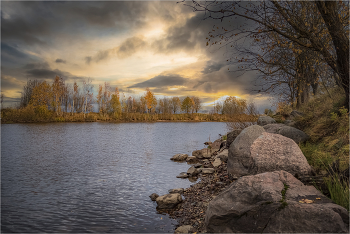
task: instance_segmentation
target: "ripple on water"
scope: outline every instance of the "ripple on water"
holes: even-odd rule
[[[177,153],[190,153],[194,150],[203,148],[203,142],[207,141],[210,133],[211,141],[227,131],[225,123],[124,123],[120,124],[102,123],[53,123],[49,124],[20,124],[2,125],[1,134],[1,205],[2,209],[1,220],[1,232],[168,232],[172,233],[176,222],[166,215],[156,213],[156,203],[151,201],[148,196],[152,193],[165,194],[170,188],[189,187],[192,182],[175,178],[179,173],[187,170],[189,166],[185,163],[174,163],[169,158]]]

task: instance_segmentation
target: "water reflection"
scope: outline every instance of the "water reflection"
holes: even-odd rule
[[[150,193],[166,194],[169,189],[189,187],[193,181],[175,178],[179,173],[187,170],[189,166],[185,163],[176,163],[168,159],[176,153],[190,153],[194,150],[202,148],[210,133],[212,138],[226,132],[225,123],[125,123],[121,124],[101,123],[57,123],[53,124],[20,124],[2,125],[1,138],[1,232],[173,232],[175,221],[170,219],[165,215],[158,214],[155,208],[156,204],[149,199]]]

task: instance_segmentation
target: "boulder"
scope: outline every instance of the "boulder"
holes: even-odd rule
[[[199,173],[199,171],[193,166],[189,168],[187,172],[188,176],[192,177],[198,175]]]
[[[178,188],[174,189],[171,189],[167,191],[171,194],[172,193],[176,193],[183,194],[184,190],[183,188]]]
[[[178,227],[175,231],[174,233],[192,233],[194,232],[194,228],[190,225],[185,225]]]
[[[177,178],[188,178],[188,174],[186,172],[182,172],[177,176],[175,177]]]
[[[289,138],[293,140],[298,144],[306,141],[311,138],[307,135],[307,134],[300,130],[293,127],[288,126],[284,124],[268,124],[263,126],[266,132],[271,133],[279,134]]]
[[[304,114],[304,113],[294,110],[290,113],[290,115],[289,116],[293,118],[299,116],[303,116]]]
[[[275,134],[264,132],[256,138],[249,147],[249,144],[253,138],[248,138],[243,134],[241,139],[237,138],[237,143],[233,144],[232,145],[229,150],[228,171],[231,176],[236,176],[238,177],[246,175],[251,175],[279,170],[284,170],[295,175],[301,175],[303,176],[312,174],[312,168],[311,168],[302,152],[296,143],[291,139],[278,134]],[[243,145],[240,140],[248,139]]]
[[[263,126],[267,124],[272,124],[277,122],[271,117],[269,116],[260,116],[257,121],[257,124],[261,126]]]
[[[201,168],[199,169],[201,173],[206,174],[210,174],[214,173],[215,169],[211,168]]]
[[[199,163],[198,163],[194,165],[192,165],[196,168],[199,168],[203,165]]]
[[[180,193],[170,193],[172,194],[168,194],[161,196],[159,196],[156,200],[157,204],[157,208],[160,209],[172,209],[176,207],[181,201],[182,203],[182,198]]]
[[[156,199],[160,196],[158,194],[154,193],[153,193],[148,197],[150,197],[152,201],[156,201]]]
[[[238,175],[248,175],[248,170],[252,163],[250,155],[250,148],[253,142],[265,131],[263,127],[257,125],[253,125],[246,128],[238,135],[234,141],[230,146],[228,153],[227,169],[229,173],[233,176]]]
[[[221,161],[226,162],[227,162],[228,158],[228,149],[226,149],[224,150],[217,155],[216,158],[219,158]]]
[[[312,233],[349,233],[349,212],[344,208],[335,204],[313,186],[306,186],[289,173],[284,171],[275,171],[249,176],[242,177],[231,184],[228,188],[213,199],[209,204],[206,213],[205,222],[207,233]]]
[[[187,163],[189,164],[193,164],[198,162],[198,161],[197,157],[193,156],[188,156],[186,160]]]
[[[222,160],[221,162],[220,158],[216,158],[212,164],[214,167],[217,167],[221,165],[222,164]]]
[[[229,148],[231,144],[242,131],[243,130],[238,129],[236,130],[234,130],[228,133],[227,132],[226,148]]]
[[[185,161],[187,159],[188,155],[186,154],[178,154],[174,155],[171,159],[170,157],[170,160],[177,161]]]
[[[204,145],[211,145],[213,143],[210,141],[206,142],[205,141]]]

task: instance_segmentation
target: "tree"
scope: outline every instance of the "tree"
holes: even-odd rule
[[[40,82],[37,80],[28,80],[26,85],[23,88],[23,92],[21,92],[20,108],[21,107],[22,108],[26,107],[29,103],[30,102],[33,90]]]
[[[151,92],[149,88],[146,88],[146,91],[145,98],[148,111],[148,113],[151,113],[156,108],[157,102],[157,101],[153,93],[154,92]]]
[[[194,96],[195,97],[192,97],[194,108],[194,110],[197,114],[198,112],[201,108],[201,102],[199,98]]]
[[[37,84],[32,91],[31,98],[29,104],[31,104],[35,107],[45,106],[48,110],[52,101],[52,90],[50,85],[45,81],[44,81]]]
[[[286,1],[282,2],[278,1],[263,1],[259,3],[247,3],[243,1],[231,2],[200,2],[194,1],[192,6],[195,11],[205,11],[207,16],[210,18],[223,20],[224,18],[239,17],[258,23],[261,27],[256,32],[243,32],[255,36],[255,40],[265,40],[267,35],[275,34],[279,40],[276,40],[280,46],[289,44],[293,46],[296,54],[304,50],[316,52],[329,67],[337,74],[334,78],[341,86],[345,92],[346,100],[346,108],[349,108],[349,39],[348,35],[349,29],[349,2],[345,1]],[[235,38],[239,34],[230,29],[222,28],[222,30],[215,30],[215,35],[210,34],[206,45],[215,44],[219,41],[210,41],[210,39],[216,38],[220,40],[219,43]]]
[[[109,112],[113,114],[119,114],[121,111],[121,106],[119,98],[119,91],[117,87],[116,87],[114,92],[111,97],[110,104]]]
[[[181,109],[188,114],[191,109],[192,105],[192,101],[190,97],[187,96],[182,102]]]
[[[181,102],[179,98],[180,97],[172,97],[170,100],[170,107],[174,115],[175,113],[176,115],[176,113],[181,107]]]

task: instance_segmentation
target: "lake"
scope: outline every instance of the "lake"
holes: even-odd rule
[[[181,172],[186,172],[190,166],[186,163],[179,163],[168,160],[176,153],[186,153],[190,155],[192,151],[204,148],[204,142],[209,140],[213,141],[219,138],[219,134],[227,134],[226,124],[221,122],[158,122],[154,123],[58,123],[36,124],[1,124],[1,232],[81,232],[112,232],[173,233],[176,222],[165,214],[159,214],[156,210],[156,203],[150,200],[149,195],[153,193],[163,195],[173,188],[187,188],[193,183],[186,179],[175,178]]]

